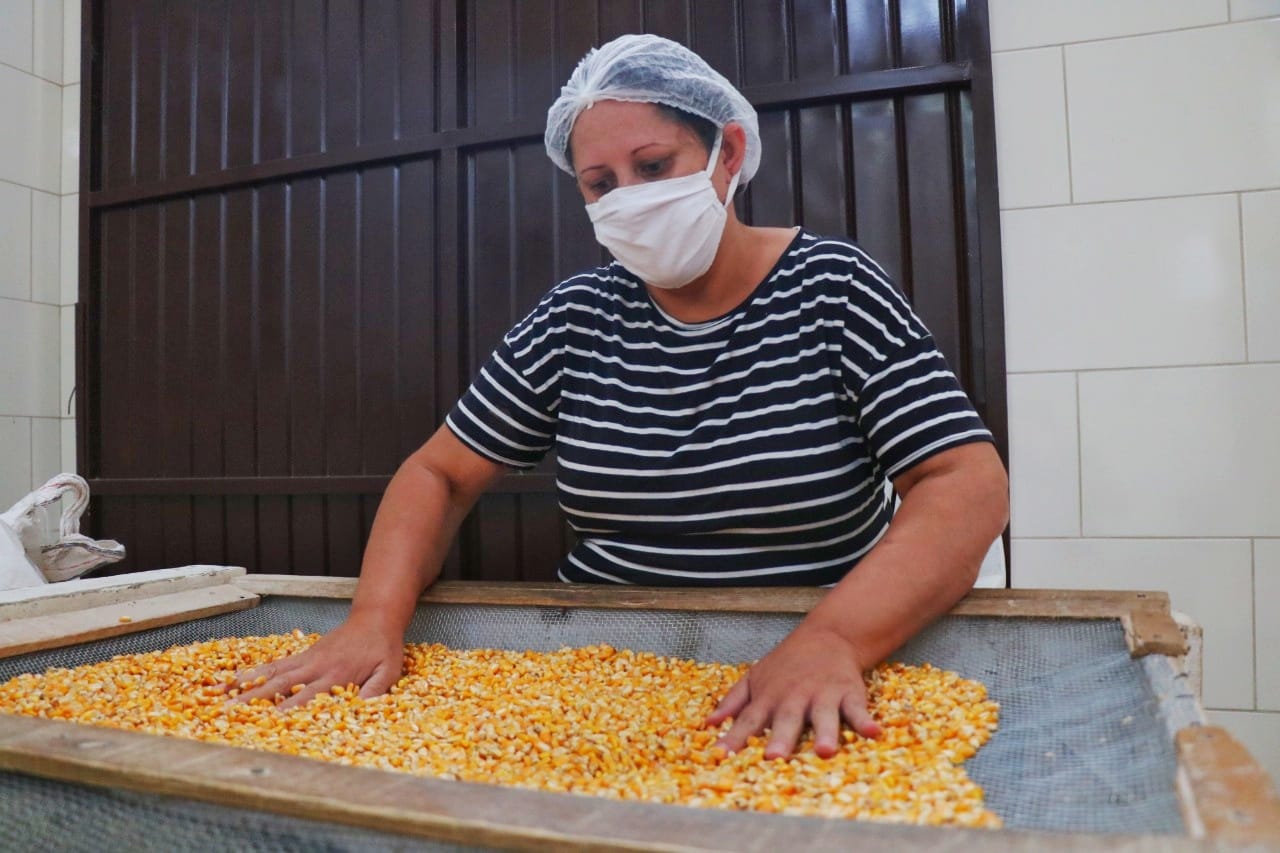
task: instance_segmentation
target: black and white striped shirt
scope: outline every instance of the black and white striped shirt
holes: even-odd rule
[[[517,468],[532,468],[553,447],[558,454],[558,498],[579,541],[559,567],[562,580],[660,585],[823,585],[838,582],[883,535],[893,511],[885,482],[941,450],[991,438],[927,331],[881,268],[854,244],[800,231],[771,273],[743,304],[722,317],[698,324],[682,323],[655,306],[642,283],[617,263],[572,277],[554,288],[503,340],[446,420],[459,439],[485,458]]]

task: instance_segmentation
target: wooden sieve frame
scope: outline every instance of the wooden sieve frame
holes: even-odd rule
[[[1280,846],[1280,797],[1256,761],[1223,729],[1206,725],[1185,727],[1176,733],[1179,797],[1188,836],[955,829],[743,813],[632,802],[435,779],[195,741],[0,713],[0,769],[69,782],[129,789],[457,843],[527,851],[560,851],[850,849],[928,851],[974,846],[1003,852],[1053,849],[1173,851]],[[248,574],[236,567],[195,566],[0,593],[0,658],[86,642],[252,607],[266,596],[351,599],[354,579]],[[820,600],[825,591],[812,588],[657,589],[636,587],[444,581],[433,585],[420,600],[433,603],[804,614]],[[1179,671],[1199,672],[1197,629],[1176,622],[1164,592],[1002,590],[973,590],[950,613],[967,616],[1120,620],[1133,656],[1162,655]]]

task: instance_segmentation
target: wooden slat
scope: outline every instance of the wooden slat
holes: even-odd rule
[[[299,57],[292,90],[296,157],[214,171],[216,150],[207,147],[202,129],[196,170],[192,174],[134,186],[125,180],[84,195],[91,210],[120,207],[207,192],[224,191],[249,185],[300,178],[352,168],[428,156],[447,149],[480,148],[497,143],[529,142],[541,139],[545,126],[545,116],[453,129],[391,141],[374,141],[356,148],[330,148],[320,153],[317,147],[314,102],[323,88],[301,76],[315,70],[301,62],[323,62],[323,58],[310,55],[323,40],[294,35],[294,50],[307,50],[309,55]],[[876,70],[843,75],[822,81],[780,82],[745,87],[742,94],[759,109],[856,98],[863,99],[883,94],[969,87],[972,74],[970,61],[919,67]],[[207,44],[221,44],[221,35],[209,29],[213,15],[200,16],[202,61],[209,65],[210,54],[220,69],[222,56],[208,52]],[[311,30],[318,24],[314,15],[296,15],[300,28]],[[202,89],[198,95],[207,100],[211,95]],[[209,85],[203,76],[200,85]]]
[[[995,851],[1132,851],[1176,853],[1209,849],[1204,845],[1176,836],[1065,834],[910,827],[849,821],[788,817],[626,802],[431,779],[172,738],[0,714],[0,768],[66,781],[188,798],[478,846],[531,851],[757,851],[796,850],[931,851],[980,848]]]
[[[62,647],[248,608],[256,605],[260,597],[231,584],[209,587],[107,604],[75,611],[6,621],[0,625],[0,658],[46,649]]]
[[[1136,610],[1122,617],[1127,642],[1133,657],[1140,657],[1150,654],[1160,654],[1172,656],[1185,655],[1189,649],[1189,644],[1171,613],[1152,610]]]
[[[233,566],[208,566],[195,565],[102,578],[82,579],[24,589],[0,591],[0,622],[73,611],[213,586],[225,585],[245,575],[245,568]]]
[[[753,588],[661,588],[570,585],[555,582],[519,584],[477,581],[440,581],[421,597],[427,603],[494,604],[597,608],[806,613],[826,594],[822,589],[803,587]],[[979,590],[974,590],[953,608],[952,615],[1038,618],[1117,618],[1123,621],[1134,657],[1152,653],[1179,655],[1187,653],[1186,641],[1170,614],[1167,594],[1158,592],[1055,590]],[[243,568],[209,567],[176,574],[163,572],[144,578],[129,576],[94,582],[52,597],[43,592],[11,594],[9,606],[0,601],[0,614],[12,619],[96,608],[193,588],[233,583],[241,590],[258,595],[284,595],[350,599],[355,594],[355,578],[276,575],[244,575]]]
[[[809,612],[826,592],[815,588],[664,588],[622,587],[544,583],[462,582],[442,581],[428,589],[421,601],[429,603],[490,604],[601,608],[798,613]],[[1159,591],[1021,590],[974,589],[952,609],[951,615],[1035,618],[1122,619],[1132,655],[1138,657],[1153,653],[1180,655],[1187,653],[1187,642],[1170,614],[1168,594]],[[244,588],[262,594],[350,598],[354,593],[355,579],[301,578],[290,576],[253,575],[238,581]]]
[[[650,587],[466,581],[440,581],[428,589],[421,598],[424,603],[497,604],[534,606],[591,607],[614,609],[705,610],[712,611],[806,613],[825,595],[825,590],[809,587],[726,588],[654,588]],[[974,589],[951,610],[952,615],[1039,618],[1118,619],[1133,612],[1169,613],[1168,594],[1156,591],[1109,591],[1022,589],[1004,590]],[[264,575],[248,575],[234,582],[242,588],[262,595],[284,595],[350,599],[355,589],[355,579]]]
[[[390,482],[391,475],[335,475],[331,476],[303,475],[265,476],[121,478],[89,479],[88,484],[94,496],[137,495],[234,495],[381,494]],[[504,493],[550,492],[554,490],[554,475],[538,473],[508,473],[489,492]]]
[[[1280,849],[1280,797],[1273,782],[1242,745],[1223,728],[1211,726],[1182,728],[1176,735],[1179,762],[1178,787],[1185,821],[1193,835],[1210,837],[1217,841],[1240,845],[1260,845],[1256,849]]]

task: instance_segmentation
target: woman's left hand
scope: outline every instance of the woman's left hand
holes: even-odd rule
[[[856,648],[847,640],[831,629],[801,625],[735,684],[706,722],[715,727],[732,716],[735,722],[716,744],[733,753],[745,746],[749,738],[768,728],[772,731],[765,748],[765,758],[787,757],[794,751],[807,722],[814,730],[814,751],[821,757],[832,757],[839,749],[842,718],[864,737],[879,737],[881,729],[868,712],[866,686]]]

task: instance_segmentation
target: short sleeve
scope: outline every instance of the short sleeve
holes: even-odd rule
[[[886,363],[876,372],[869,375],[858,394],[859,422],[870,452],[890,480],[938,452],[967,443],[993,440],[931,336],[925,336],[887,354]]]
[[[845,387],[857,410],[857,420],[869,453],[890,479],[943,450],[973,442],[993,440],[929,332],[880,266],[856,246],[850,246],[848,287],[842,291],[840,325],[842,331],[841,358]]]
[[[555,443],[563,351],[564,320],[550,296],[507,334],[482,367],[470,386],[445,419],[447,426],[468,447],[491,461],[519,469],[535,467]]]

